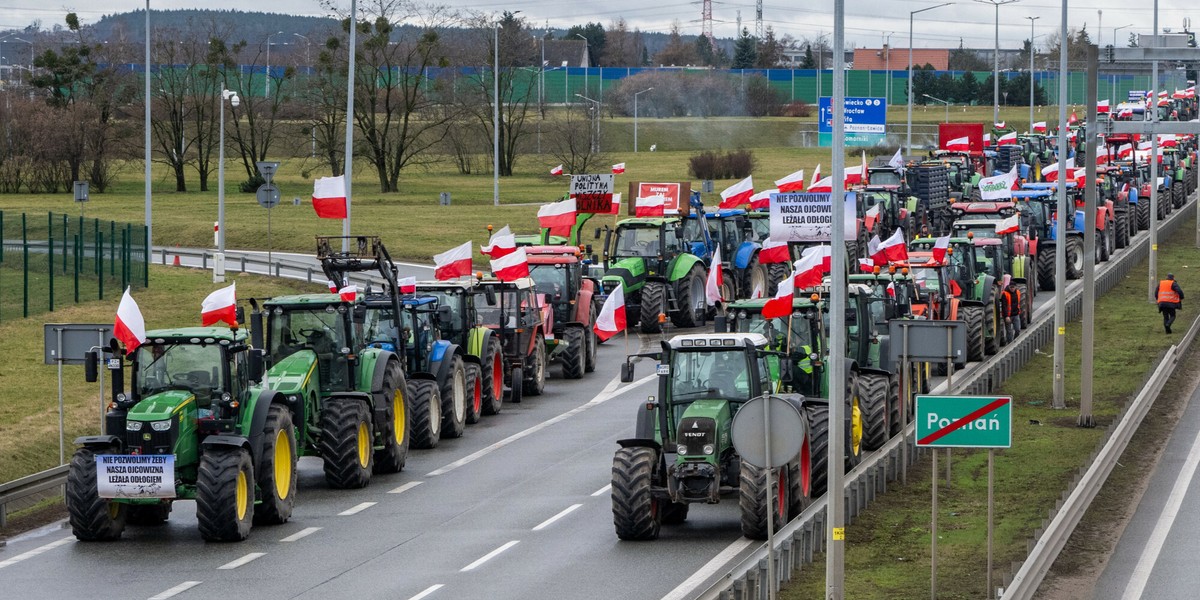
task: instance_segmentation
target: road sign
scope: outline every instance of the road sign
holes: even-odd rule
[[[807,422],[794,405],[777,396],[761,396],[745,403],[735,414],[730,433],[731,441],[741,458],[750,464],[762,468],[778,468],[785,465],[798,455],[807,432]],[[771,449],[769,465],[766,453],[767,442]],[[686,440],[686,431],[680,431],[680,441]],[[770,414],[768,420],[764,413],[769,408]],[[765,428],[767,420],[770,424],[770,429]]]
[[[257,190],[256,195],[256,199],[261,206],[268,209],[273,208],[280,203],[280,190],[272,184],[261,184]]]
[[[885,98],[869,97],[844,97],[844,130],[846,146],[872,146],[886,142],[887,102]],[[832,125],[833,115],[830,97],[820,97],[819,102],[819,146],[826,147],[831,145],[833,129]]]
[[[281,162],[273,161],[259,161],[255,163],[260,174],[262,174],[265,178],[270,179],[276,172]]]
[[[965,363],[966,333],[966,323],[962,321],[924,320],[909,319],[891,319],[889,323],[890,359],[894,364],[906,358],[911,361],[944,363],[951,358],[956,364]],[[906,332],[909,337],[906,353],[904,342]]]
[[[77,202],[87,202],[89,198],[89,185],[88,181],[74,181],[74,200]]]
[[[1012,398],[1007,396],[934,396],[918,395],[916,399],[915,418],[916,446],[922,447],[1009,448],[1012,442]]]

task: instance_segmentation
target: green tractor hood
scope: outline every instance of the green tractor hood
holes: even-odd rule
[[[641,289],[646,280],[647,274],[647,266],[645,258],[635,257],[628,257],[613,261],[602,278],[602,282],[621,282],[625,293],[630,293]],[[609,290],[609,285],[604,287]]]
[[[720,399],[696,400],[686,407],[679,421],[677,433],[677,444],[687,447],[687,454],[677,454],[676,463],[702,460],[716,465],[723,451],[731,445],[731,436],[730,432],[732,417],[729,400]],[[714,445],[714,453],[704,454],[703,447],[709,444]]]
[[[126,420],[148,422],[167,420],[178,414],[181,420],[186,417],[188,412],[195,413],[197,408],[194,394],[187,390],[167,390],[144,398],[129,410]]]
[[[306,349],[302,349],[279,361],[268,370],[267,375],[270,388],[284,394],[297,394],[303,391],[317,365],[317,357],[314,351]]]

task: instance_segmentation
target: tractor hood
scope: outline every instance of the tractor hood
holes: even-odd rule
[[[714,463],[718,461],[722,451],[731,445],[730,429],[732,420],[729,401],[721,399],[696,400],[686,407],[680,419],[677,434],[677,443],[687,448],[687,453],[677,455],[677,461],[701,458]],[[703,450],[705,445],[715,446],[713,454],[705,454]]]
[[[294,394],[302,391],[316,366],[317,357],[315,351],[304,349],[296,352],[278,362],[269,369],[267,375],[270,388],[284,394]]]
[[[603,277],[601,282],[612,282],[604,286],[605,290],[610,290],[618,280],[623,284],[626,293],[640,289],[647,276],[647,268],[646,259],[638,257],[629,257],[620,259],[612,263]]]
[[[160,421],[169,419],[177,413],[181,413],[186,410],[196,411],[195,396],[190,390],[168,390],[145,397],[129,410],[126,420],[135,421]]]

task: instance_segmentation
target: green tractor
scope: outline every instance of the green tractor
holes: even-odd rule
[[[418,282],[417,294],[436,298],[439,314],[438,323],[442,337],[465,349],[469,361],[480,365],[480,414],[485,415],[494,415],[501,412],[504,399],[504,390],[509,371],[506,365],[500,332],[481,323],[476,308],[477,299],[488,306],[498,303],[495,292],[491,287],[480,286],[477,280],[473,278],[450,281]]]
[[[125,356],[115,340],[106,351],[111,357],[105,362],[112,371],[114,400],[104,418],[107,434],[76,438],[78,448],[71,459],[66,484],[66,504],[73,533],[81,541],[118,540],[127,524],[150,525],[165,522],[175,500],[195,499],[200,534],[208,541],[240,541],[248,537],[253,524],[280,524],[290,519],[296,496],[296,438],[287,398],[276,390],[253,384],[262,376],[262,353],[250,349],[245,331],[210,326],[148,331],[147,341],[132,352],[130,392],[124,389]],[[86,360],[87,380],[96,381],[100,353],[92,352]]]
[[[658,538],[661,526],[683,523],[691,503],[716,504],[725,496],[738,495],[743,535],[753,539],[766,539],[769,512],[776,530],[801,512],[810,497],[811,458],[824,456],[824,449],[810,444],[816,437],[806,430],[802,450],[775,474],[745,462],[733,447],[730,428],[735,414],[746,401],[776,391],[777,379],[767,360],[777,353],[768,350],[766,337],[758,334],[719,333],[680,335],[662,343],[662,351],[640,355],[658,360],[658,393],[638,408],[634,438],[617,440],[620,447],[613,457],[611,499],[616,536],[624,540],[649,540]],[[796,394],[781,395],[804,415],[804,399]],[[626,363],[621,379],[633,380],[633,363]]]

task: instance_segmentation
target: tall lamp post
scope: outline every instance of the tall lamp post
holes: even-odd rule
[[[268,35],[266,41],[266,77],[264,97],[270,97],[270,86],[271,72],[270,59],[271,37],[282,34],[282,31],[278,31]]]
[[[993,56],[994,60],[994,69],[993,78],[994,86],[993,95],[994,113],[993,122],[999,122],[999,95],[998,62],[998,55],[999,47],[998,34],[999,14],[998,9],[1002,5],[1018,2],[1020,0],[973,0],[976,2],[988,4],[992,4],[995,8],[995,35],[994,52]]]
[[[145,29],[144,95],[144,197],[144,216],[147,240],[145,245],[148,250],[152,250],[152,208],[151,185],[151,100],[150,63],[151,42],[150,31],[150,0],[146,0]]]
[[[634,153],[638,153],[638,96],[643,93],[653,90],[655,88],[651,87],[634,94],[634,134],[633,138],[634,148]]]
[[[594,104],[593,123],[593,129],[591,146],[591,150],[594,154],[599,152],[599,125],[600,109],[601,105],[600,101],[589,98],[580,94],[576,93],[575,96]]]
[[[1030,20],[1031,32],[1029,50],[1030,57],[1029,74],[1029,127],[1028,131],[1032,132],[1034,120],[1035,82],[1034,81],[1034,58],[1035,54],[1034,37],[1034,22],[1041,17],[1034,16],[1025,16]]]
[[[890,51],[891,53],[890,38],[896,32],[888,32],[886,35],[886,41],[884,45],[885,59],[885,70],[888,72],[885,80],[885,96],[888,107],[891,105],[891,88],[892,74],[890,68]]]
[[[240,103],[240,99],[236,92],[224,89],[221,93],[220,105],[219,134],[218,213],[217,236],[217,251],[214,258],[214,268],[213,279],[214,283],[221,283],[225,281],[224,262],[225,238],[224,212],[225,204],[225,153],[224,118],[226,101],[235,109]]]
[[[498,19],[494,25],[493,97],[493,175],[494,193],[493,202],[494,206],[499,206],[499,101],[499,48],[498,33],[502,26]]]
[[[951,102],[926,94],[922,94],[922,96],[928,99],[944,104],[945,108],[945,122],[948,123],[948,108]]]
[[[294,36],[305,40],[306,68],[312,70],[310,53],[311,47],[311,40],[305,35],[297,33],[293,33]],[[315,158],[315,118],[312,126],[310,126],[311,150],[310,158]],[[310,110],[312,107],[312,102],[310,99]]]
[[[585,40],[585,58],[587,59],[583,65],[585,78],[584,89],[584,93],[590,93],[588,85],[588,73],[590,69],[590,41],[584,36],[576,32],[575,36]]]
[[[1111,90],[1111,102],[1113,105],[1110,109],[1114,115],[1116,114],[1115,105],[1117,103],[1116,88],[1116,81],[1115,76],[1109,76],[1112,77]],[[1126,24],[1128,25],[1113,28],[1113,47],[1117,48],[1117,34],[1119,30],[1131,27],[1134,25],[1132,24]]]
[[[912,149],[912,139],[913,75],[913,23],[915,14],[954,4],[952,1],[910,12],[910,17],[908,59],[907,90],[907,112],[906,135],[906,152],[911,155]]]

